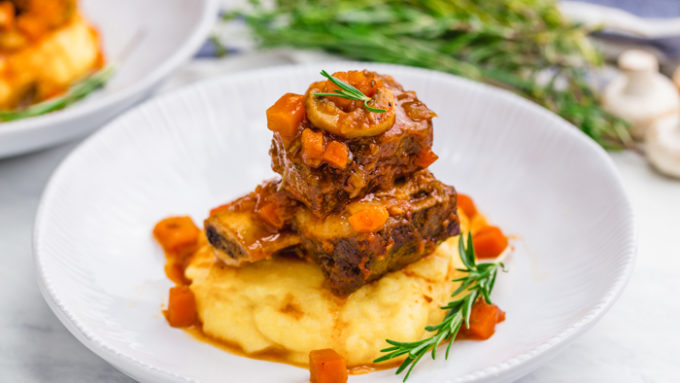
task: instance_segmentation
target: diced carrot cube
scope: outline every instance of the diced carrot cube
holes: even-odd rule
[[[302,122],[306,116],[304,104],[304,96],[291,93],[287,93],[277,100],[275,104],[268,108],[266,112],[268,129],[274,132],[278,132],[286,144],[293,140],[297,136]]]
[[[44,22],[37,17],[23,16],[17,17],[15,22],[18,29],[22,32],[27,35],[32,39],[36,39],[46,33],[47,27]]]
[[[363,71],[358,71],[355,70],[351,71],[334,73],[333,76],[355,87],[365,95],[369,97],[373,97],[379,88],[383,86],[382,81],[377,77],[367,77]],[[327,92],[332,92],[336,89],[339,89],[328,79],[325,90]]]
[[[348,220],[353,229],[357,232],[374,232],[380,230],[385,224],[389,215],[389,214],[386,208],[382,206],[368,206],[351,215]]]
[[[304,129],[301,136],[302,156],[303,161],[309,166],[316,167],[320,165],[323,159],[324,147],[324,140],[323,133],[308,129]]]
[[[415,164],[422,168],[426,168],[436,161],[439,158],[435,153],[428,149],[428,150],[421,151],[417,156],[415,160]]]
[[[177,286],[169,289],[169,299],[168,308],[165,312],[168,323],[174,327],[188,327],[198,323],[198,317],[195,298],[193,293],[188,286]]]
[[[345,359],[335,351],[331,349],[312,350],[309,355],[310,375],[310,383],[346,383],[348,378],[346,363]]]
[[[12,28],[14,23],[15,10],[12,2],[8,1],[2,1],[0,4],[0,29],[8,30]]]
[[[283,228],[284,222],[280,214],[280,210],[276,203],[272,202],[268,202],[259,207],[256,211],[257,215],[266,223],[272,226],[277,229]]]
[[[166,263],[164,268],[166,276],[173,282],[178,285],[188,285],[192,282],[185,275],[185,267],[184,260],[180,259],[169,258]]]
[[[476,232],[473,238],[473,245],[477,258],[494,258],[500,255],[504,251],[508,244],[508,239],[497,226],[486,226]]]
[[[464,194],[458,193],[457,200],[458,206],[462,211],[466,217],[470,219],[474,217],[478,212],[474,202],[470,197]]]
[[[486,303],[485,299],[479,299],[473,306],[470,314],[470,328],[466,327],[465,323],[461,326],[460,333],[462,336],[481,340],[489,339],[495,332],[495,325],[505,320],[505,313],[495,305]]]
[[[363,71],[349,71],[345,72],[335,72],[332,76],[351,85],[356,88],[368,97],[372,97],[376,94],[378,89],[383,86],[382,81],[377,77],[367,77]],[[329,99],[337,106],[342,109],[347,110],[352,109],[352,106],[361,106],[363,109],[362,102],[352,100],[339,97],[330,97]],[[332,93],[340,88],[338,87],[329,80],[324,84],[323,93]]]
[[[336,141],[331,141],[327,146],[324,152],[323,157],[324,161],[335,167],[340,169],[344,169],[347,165],[349,158],[349,150],[347,146],[343,143]]]
[[[172,217],[166,218],[157,223],[153,230],[153,234],[165,251],[174,253],[181,252],[190,247],[192,247],[197,243],[200,231],[198,227],[194,223],[191,218],[187,216],[181,217]]]

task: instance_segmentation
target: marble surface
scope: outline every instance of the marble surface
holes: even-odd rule
[[[519,381],[523,383],[556,382],[664,382],[677,381],[680,371],[680,328],[677,324],[680,313],[680,299],[676,296],[680,289],[680,183],[655,174],[639,155],[630,152],[612,154],[633,202],[639,230],[639,255],[633,276],[619,300],[605,317],[554,359]],[[38,290],[31,250],[32,224],[43,188],[54,168],[78,143],[72,143],[39,152],[0,161],[0,313],[0,382],[129,382],[133,381],[113,368],[78,342],[57,319],[44,302]],[[276,53],[265,53],[246,58],[236,58],[216,65],[209,62],[195,62],[185,68],[167,83],[163,91],[200,78],[222,72],[257,66],[276,65],[298,60]]]

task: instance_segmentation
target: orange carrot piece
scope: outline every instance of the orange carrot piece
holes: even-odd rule
[[[268,129],[274,132],[278,132],[284,140],[286,144],[293,140],[297,136],[299,129],[301,123],[306,116],[304,104],[304,96],[291,93],[286,93],[273,105],[266,111]]]
[[[171,257],[167,261],[164,268],[165,273],[168,278],[177,285],[187,285],[191,284],[191,280],[188,279],[185,275],[185,259],[176,259]]]
[[[457,200],[458,206],[463,212],[467,218],[473,218],[478,212],[474,202],[470,197],[464,194],[458,193]]]
[[[44,21],[43,21],[38,17],[20,16],[15,19],[16,27],[22,32],[27,35],[32,39],[37,39],[46,33],[48,29]]]
[[[338,72],[334,74],[335,77],[340,79],[352,85],[363,93],[369,97],[373,97],[377,91],[378,87],[382,87],[382,82],[379,78],[371,77],[367,77],[363,71],[348,71],[346,72]]]
[[[475,252],[478,258],[494,258],[500,255],[504,251],[508,244],[508,239],[497,226],[486,226],[476,232],[473,238],[473,244]]]
[[[435,153],[428,149],[428,150],[420,152],[416,158],[415,160],[415,164],[420,167],[422,168],[426,168],[436,161],[439,158]]]
[[[323,154],[323,159],[332,166],[333,166],[339,169],[344,169],[347,165],[349,158],[349,150],[347,146],[343,143],[336,141],[331,141],[327,146]]]
[[[0,29],[8,30],[12,28],[14,24],[15,17],[15,11],[13,3],[6,1],[2,1],[0,4]]]
[[[182,217],[172,217],[166,218],[157,223],[153,230],[153,234],[165,251],[174,253],[181,252],[189,247],[194,246],[197,242],[200,231],[189,216]]]
[[[377,77],[367,77],[363,71],[349,71],[345,72],[335,72],[332,76],[353,86],[369,97],[373,97],[377,92],[377,90],[383,86],[382,80]],[[332,97],[328,98],[338,107],[347,110],[353,105],[360,105],[363,109],[363,103],[338,97]],[[323,93],[332,93],[340,88],[338,87],[329,80],[324,84]]]
[[[382,206],[369,206],[351,215],[348,220],[353,229],[357,232],[374,232],[380,230],[385,224],[389,214],[386,208]]]
[[[280,214],[280,210],[277,205],[273,202],[267,202],[255,211],[260,218],[266,223],[272,226],[277,229],[283,228],[284,222]]]
[[[310,166],[315,167],[320,165],[323,159],[324,147],[324,140],[323,133],[314,131],[310,129],[304,129],[301,136],[302,154],[302,158],[305,163]]]
[[[505,320],[505,313],[495,305],[486,303],[485,299],[480,299],[472,307],[470,318],[470,328],[466,327],[465,323],[462,324],[460,331],[461,336],[481,340],[489,339],[495,332],[495,325]]]
[[[347,368],[345,359],[335,351],[331,349],[312,350],[309,355],[310,375],[310,383],[346,383],[348,378]]]
[[[165,312],[168,323],[173,327],[188,327],[198,323],[198,317],[195,298],[193,293],[188,286],[177,286],[169,289],[169,299],[168,308]]]

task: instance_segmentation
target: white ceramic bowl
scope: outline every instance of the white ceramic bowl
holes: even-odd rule
[[[508,382],[530,371],[591,325],[613,304],[630,274],[636,251],[632,209],[608,155],[564,120],[509,93],[444,74],[406,67],[349,63],[275,68],[215,79],[157,98],[121,117],[88,139],[64,161],[50,180],[37,215],[34,237],[34,248],[41,290],[50,307],[81,342],[124,372],[144,382],[303,382],[309,373],[301,368],[235,356],[203,343],[168,325],[160,312],[171,284],[163,273],[164,256],[152,238],[151,230],[156,221],[169,215],[188,214],[201,223],[209,209],[250,190],[263,179],[272,175],[267,154],[271,135],[265,126],[264,111],[284,92],[303,92],[311,81],[320,80],[319,69],[338,70],[367,67],[393,75],[440,115],[435,121],[435,152],[441,156],[432,169],[440,179],[473,196],[484,213],[507,232],[518,236],[516,251],[508,263],[509,273],[501,275],[494,293],[495,302],[507,311],[507,321],[498,326],[496,335],[486,342],[462,341],[454,345],[451,360],[422,360],[409,382]],[[352,382],[400,382],[393,369],[350,378]]]
[[[32,118],[11,122],[0,123],[0,158],[18,154],[67,141],[93,131],[119,113],[150,94],[154,87],[180,65],[189,59],[205,40],[217,16],[215,0],[79,0],[80,6],[87,18],[99,29],[107,60],[117,62],[117,71],[106,87],[87,98],[63,110]]]

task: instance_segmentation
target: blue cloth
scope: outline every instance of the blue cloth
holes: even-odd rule
[[[613,8],[619,8],[640,17],[649,18],[671,18],[680,17],[680,0],[578,0],[584,2],[601,5]]]
[[[680,0],[579,0],[586,2],[624,10],[639,17],[648,18],[676,18],[680,17]],[[674,60],[680,60],[680,36],[675,36],[662,38],[648,39],[614,33],[601,32],[596,34],[602,39],[622,40],[636,44],[652,46],[660,51],[668,58]]]

